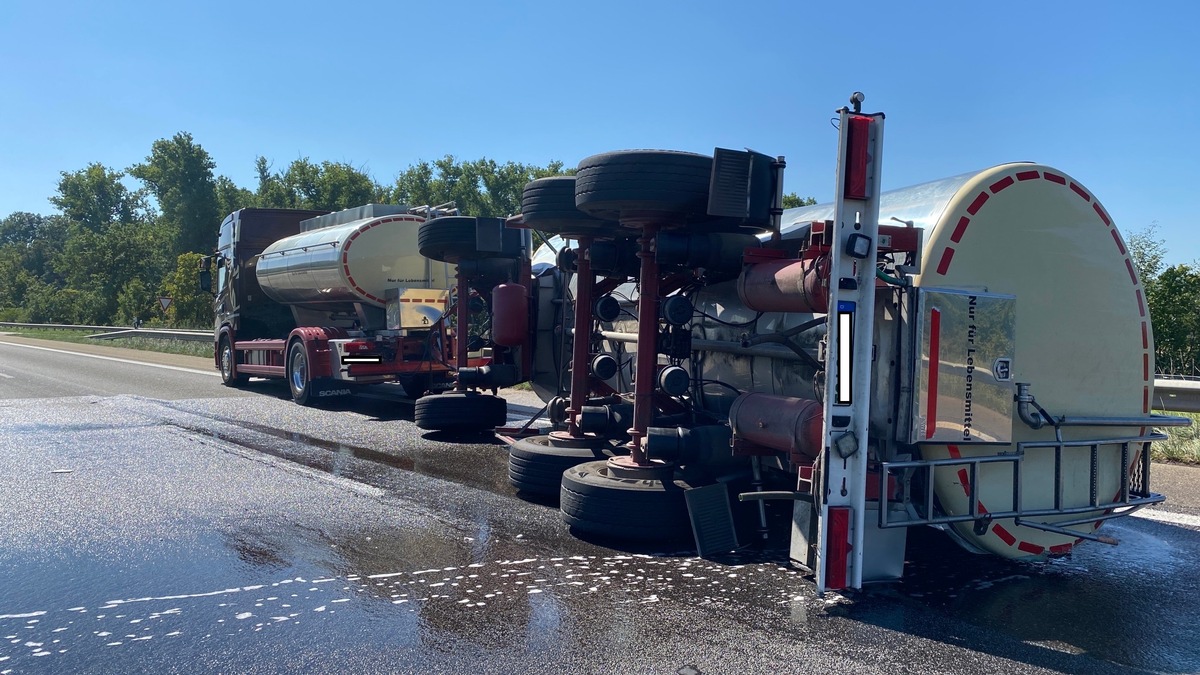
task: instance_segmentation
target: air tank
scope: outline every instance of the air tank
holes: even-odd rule
[[[448,264],[425,259],[418,252],[418,229],[424,218],[415,215],[397,214],[359,219],[347,223],[312,230],[276,241],[261,254],[257,264],[257,278],[264,292],[272,299],[280,303],[327,311],[355,303],[384,308],[386,290],[394,288],[450,288],[453,284],[453,271]]]

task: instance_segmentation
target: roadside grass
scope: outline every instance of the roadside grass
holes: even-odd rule
[[[91,339],[86,336],[97,333],[91,330],[14,328],[3,331],[9,333],[25,337],[83,344],[90,344],[164,353],[213,358],[213,347],[211,342],[203,341],[189,341],[142,337],[120,338],[108,340]]]
[[[1169,427],[1160,429],[1168,435],[1168,440],[1153,443],[1151,456],[1154,461],[1166,461],[1191,464],[1200,464],[1200,413],[1166,413],[1173,416],[1185,417],[1192,420],[1192,425],[1188,427]]]

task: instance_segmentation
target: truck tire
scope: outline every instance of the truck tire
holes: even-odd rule
[[[249,376],[236,372],[236,356],[232,348],[228,335],[221,337],[218,348],[221,378],[224,385],[231,387],[239,387],[244,385],[249,380]]]
[[[294,340],[288,348],[285,369],[285,373],[294,402],[303,406],[315,406],[321,403],[353,394],[352,384],[339,383],[328,378],[312,378],[309,366],[307,349],[302,340]]]
[[[580,464],[565,470],[561,479],[560,506],[565,521],[574,531],[629,541],[685,541],[693,535],[684,494],[691,486],[678,478],[669,481],[610,477],[606,461],[593,461]]]
[[[618,454],[608,442],[592,447],[557,447],[549,436],[535,436],[517,440],[510,448],[508,472],[510,483],[520,492],[534,495],[551,496],[559,495],[564,471],[581,463],[606,459]]]
[[[597,235],[604,233],[612,235],[615,223],[598,219],[579,210],[576,206],[576,180],[574,176],[555,176],[535,180],[526,184],[523,191],[521,210],[523,221],[531,227],[543,232],[553,234]]]
[[[668,214],[689,223],[712,220],[707,211],[710,178],[713,160],[709,156],[683,152],[659,150],[633,150],[604,153],[585,158],[579,163],[576,178],[575,204],[580,211],[602,220],[615,221],[635,213],[648,213]]]
[[[461,260],[489,258],[506,258],[511,259],[520,257],[522,248],[521,233],[517,230],[506,227],[502,241],[502,252],[478,251],[476,237],[476,217],[449,216],[426,221],[420,224],[418,231],[418,252],[424,257],[441,262],[456,263]]]
[[[507,421],[507,402],[502,398],[471,391],[454,391],[445,393],[424,396],[417,400],[414,409],[414,421],[419,428],[437,431],[454,431],[480,433],[504,425]]]

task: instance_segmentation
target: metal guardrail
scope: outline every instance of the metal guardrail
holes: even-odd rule
[[[49,324],[6,322],[0,322],[0,327],[49,329],[54,330],[80,330],[97,331],[97,334],[87,336],[93,339],[106,340],[135,337],[178,340],[183,341],[213,341],[213,335],[211,331],[180,330],[170,329],[144,328],[136,329],[132,327],[59,324]]]

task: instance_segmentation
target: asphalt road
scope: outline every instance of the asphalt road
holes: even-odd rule
[[[0,672],[640,672],[652,673],[1199,672],[1200,596],[1194,562],[1200,558],[1200,469],[1155,466],[1154,481],[1171,499],[1150,518],[1123,518],[1102,530],[1123,542],[1118,548],[1088,543],[1066,559],[1040,564],[1018,564],[964,553],[932,532],[912,531],[905,580],[850,595],[815,596],[811,581],[786,565],[786,552],[778,547],[714,563],[684,551],[615,548],[570,537],[554,508],[520,499],[507,484],[505,448],[495,440],[445,438],[423,432],[411,424],[411,406],[382,393],[324,410],[299,408],[280,384],[255,381],[245,392],[224,388],[206,360],[85,346],[0,339],[0,586]],[[532,409],[514,404],[515,418]]]

